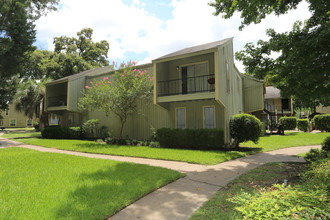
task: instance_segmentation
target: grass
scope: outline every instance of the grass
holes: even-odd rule
[[[312,133],[292,132],[285,135],[274,135],[261,137],[258,144],[255,144],[251,142],[242,143],[241,151],[207,151],[189,150],[177,149],[155,148],[140,146],[128,146],[106,145],[90,141],[74,140],[67,140],[45,139],[36,138],[22,139],[15,140],[21,142],[28,144],[60,149],[65,150],[93,153],[126,156],[148,158],[158,159],[180,161],[208,165],[214,165],[222,162],[252,154],[290,147],[308,145],[314,145],[321,144],[322,142],[330,133]]]
[[[189,150],[177,149],[155,148],[148,147],[142,146],[125,146],[109,145],[97,143],[92,141],[76,140],[45,139],[30,138],[28,139],[17,139],[17,141],[28,144],[60,149],[65,150],[93,153],[126,156],[158,159],[180,161],[202,164],[215,164],[229,160],[234,158],[238,158],[246,155],[246,152],[240,152],[234,151],[230,152],[222,151],[205,151]]]
[[[0,219],[103,219],[113,214],[151,191],[179,178],[183,176],[178,172],[162,168],[105,160],[87,158],[68,155],[45,153],[19,148],[6,148],[0,150],[0,162],[1,166],[0,173]]]
[[[287,179],[289,184],[295,184],[299,182],[299,178],[298,175],[305,170],[307,164],[299,163],[268,163],[244,174],[235,179],[235,180],[220,190],[207,202],[198,210],[194,214],[191,219],[193,220],[204,219],[224,219],[228,220],[239,219],[243,219],[243,216],[236,210],[233,208],[237,205],[227,200],[245,192],[253,194],[257,194],[257,187],[269,187],[273,184],[279,183],[282,184],[284,179]]]
[[[41,132],[8,132],[10,133],[6,133],[1,136],[1,137],[6,138],[16,138],[31,137],[41,137]]]
[[[241,143],[240,146],[245,147],[249,147],[256,148],[254,147],[262,148],[263,153],[264,152],[285,148],[299,146],[316,145],[320,145],[327,136],[330,136],[330,132],[316,133],[293,132],[286,132],[285,135],[268,135],[260,138],[258,144],[254,144],[253,142],[249,141],[250,142]]]
[[[11,128],[9,127],[8,129],[8,127],[3,130],[5,131],[32,131],[35,129],[32,127],[18,128]]]

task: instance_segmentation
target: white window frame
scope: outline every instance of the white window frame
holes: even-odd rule
[[[175,109],[175,127],[178,128],[184,129],[187,128],[187,124],[186,117],[187,119],[186,112],[186,107],[178,107],[176,108]],[[184,112],[184,124],[185,122],[184,127],[185,128],[178,127],[178,110],[182,110],[183,108]]]
[[[216,112],[215,114],[216,109],[214,105],[207,105],[209,106],[205,106],[201,107],[203,108],[203,128],[206,128],[205,113],[205,108],[213,108],[213,113],[214,127],[212,128],[216,128]]]

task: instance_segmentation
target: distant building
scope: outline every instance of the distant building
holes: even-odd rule
[[[9,108],[2,112],[1,114],[3,118],[4,119],[0,119],[0,127],[9,128],[16,128],[29,127],[33,127],[33,122],[38,121],[35,117],[31,118],[30,119],[27,115],[26,117],[23,112],[17,111],[15,109],[15,104],[9,104]]]

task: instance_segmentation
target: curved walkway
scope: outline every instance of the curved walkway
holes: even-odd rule
[[[304,162],[304,158],[292,157],[295,155],[309,151],[312,148],[320,148],[320,146],[307,146],[287,148],[253,155],[225,162],[215,165],[209,166],[180,162],[128,157],[115,156],[68,151],[23,144],[0,137],[0,148],[9,147],[19,147],[31,149],[43,152],[49,152],[66,154],[93,158],[106,159],[143,164],[168,168],[185,173],[187,176],[165,186],[151,193],[125,208],[110,218],[113,220],[132,219],[154,220],[173,219],[187,219],[205,202],[216,192],[235,178],[240,175],[263,164],[270,162]]]

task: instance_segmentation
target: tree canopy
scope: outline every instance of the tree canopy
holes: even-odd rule
[[[312,16],[304,22],[297,21],[290,32],[278,33],[272,29],[267,29],[267,35],[270,37],[268,41],[259,40],[257,45],[250,43],[246,44],[244,50],[236,53],[236,58],[242,61],[245,66],[245,71],[249,74],[260,79],[265,79],[276,87],[281,90],[282,97],[288,97],[292,96],[301,106],[309,107],[313,107],[321,104],[325,106],[330,106],[330,78],[329,74],[330,62],[330,45],[329,41],[330,37],[330,2],[326,0],[308,0],[309,6]],[[243,0],[215,0],[209,4],[214,7],[216,16],[222,14],[224,18],[230,18],[236,12],[241,12],[242,23],[240,29],[252,23],[259,23],[268,15],[272,13],[279,15],[287,13],[290,9],[296,9],[301,0],[274,1],[256,0],[247,1]],[[275,51],[280,55],[276,59],[271,56]]]
[[[35,26],[33,22],[48,11],[55,9],[55,6],[59,0],[2,0],[0,3],[0,80],[0,109],[4,109],[8,107],[8,103],[12,100],[17,84],[15,80],[16,77],[19,73],[19,76],[24,75],[22,69],[27,60],[26,55],[35,49],[32,45],[35,40]]]
[[[110,65],[107,59],[107,55],[109,50],[109,43],[104,40],[97,42],[92,41],[93,30],[90,28],[85,28],[78,32],[76,37],[69,37],[63,36],[54,38],[54,45],[55,47],[54,52],[43,50],[37,50],[32,53],[29,58],[30,61],[28,66],[26,66],[26,70],[32,78],[41,78],[45,76],[53,79],[57,79],[98,67],[106,66]]]

